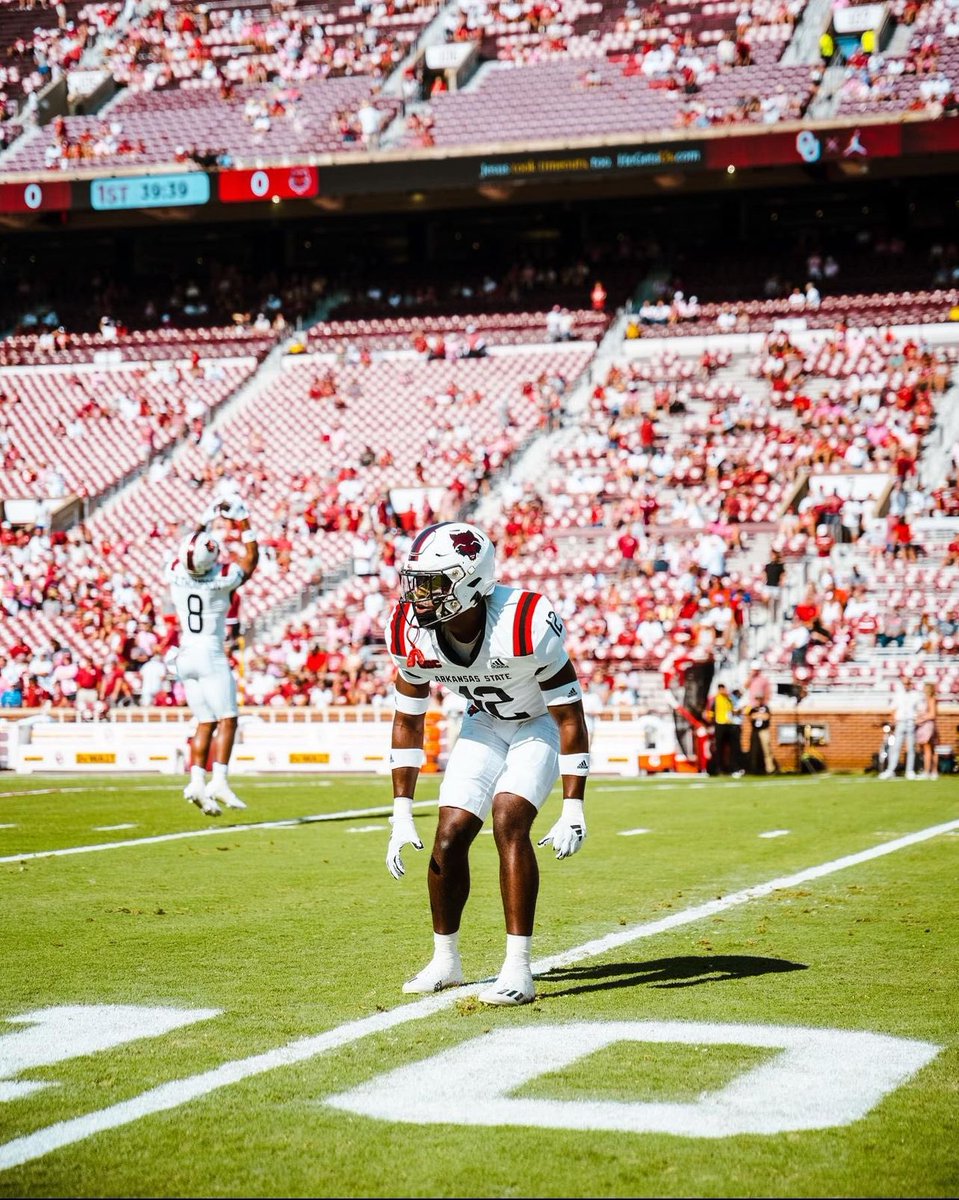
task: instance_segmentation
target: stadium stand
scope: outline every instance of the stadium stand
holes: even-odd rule
[[[310,240],[290,232],[274,271],[270,251],[232,256],[185,250],[171,270],[115,283],[95,269],[87,296],[66,263],[61,278],[14,263],[0,358],[0,493],[40,503],[41,528],[8,517],[0,531],[0,676],[38,704],[88,715],[142,699],[145,663],[168,658],[177,633],[162,611],[162,562],[209,498],[238,485],[250,501],[264,562],[243,596],[239,619],[247,644],[233,642],[248,700],[269,706],[384,705],[391,677],[381,627],[408,535],[431,517],[475,512],[499,543],[503,579],[539,586],[556,600],[591,688],[610,706],[662,705],[663,681],[697,647],[733,676],[750,656],[762,659],[777,681],[866,698],[868,680],[892,681],[908,661],[952,689],[959,660],[959,491],[946,452],[956,360],[956,247],[915,220],[910,245],[897,238],[902,213],[890,205],[885,240],[833,221],[792,220],[784,200],[780,239],[761,234],[746,253],[747,206],[738,237],[669,238],[670,228],[617,234],[595,216],[541,231],[533,215],[520,243],[497,244],[496,221],[472,238],[476,209],[447,244],[423,224],[407,237],[399,215],[368,255],[361,233],[327,265],[320,239],[308,267],[296,261]],[[293,163],[317,155],[401,157],[415,147],[457,155],[470,146],[657,137],[678,145],[706,130],[785,123],[813,115],[951,114],[955,29],[949,5],[896,0],[896,40],[883,52],[821,62],[805,18],[826,19],[821,6],[771,2],[531,0],[367,4],[130,2],[42,7],[2,0],[3,174],[73,177],[170,165],[183,171]],[[73,110],[36,125],[39,90],[62,76],[79,86],[81,76],[111,80],[117,94],[97,112]],[[429,48],[467,50],[459,79],[430,64]],[[763,563],[775,552],[788,566],[783,595],[767,589]],[[690,180],[651,175],[663,208]],[[184,702],[168,671],[151,699],[166,707]]]

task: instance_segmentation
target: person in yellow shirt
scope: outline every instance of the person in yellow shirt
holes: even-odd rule
[[[736,778],[743,776],[741,737],[741,721],[738,716],[734,700],[725,684],[719,683],[705,716],[713,723],[714,735],[714,752],[713,761],[715,774],[731,773]]]
[[[828,65],[831,61],[835,53],[835,42],[828,28],[821,36],[819,42],[819,48],[821,57],[824,65]]]

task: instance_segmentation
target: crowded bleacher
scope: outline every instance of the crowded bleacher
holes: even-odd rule
[[[814,27],[822,9],[799,0],[747,4],[689,0],[619,0],[612,5],[573,0],[447,0],[396,0],[373,4],[257,3],[245,8],[169,0],[54,4],[7,0],[0,6],[3,169],[13,173],[55,173],[169,165],[184,170],[256,167],[342,153],[550,142],[580,137],[679,133],[795,122],[808,115],[921,114],[935,119],[955,115],[955,20],[945,0],[883,6],[892,40],[820,53]],[[72,101],[51,120],[39,118],[41,95],[61,79]],[[431,67],[429,51],[440,45],[454,53],[442,68]]]
[[[258,366],[255,359],[205,358],[60,369],[60,406],[84,402],[51,420],[50,385],[58,368],[34,366],[7,373],[7,452],[20,443],[22,429],[43,430],[31,447],[31,472],[11,461],[7,495],[31,495],[47,504],[43,519],[4,524],[3,674],[7,707],[74,707],[90,717],[116,705],[184,703],[170,667],[178,633],[164,607],[162,567],[195,513],[210,496],[244,493],[260,530],[265,567],[245,592],[238,620],[246,638],[233,646],[248,704],[384,704],[392,674],[384,649],[384,621],[409,536],[430,520],[477,511],[498,544],[503,579],[541,588],[554,597],[594,692],[608,705],[654,706],[677,653],[705,646],[722,668],[759,657],[777,678],[855,691],[898,672],[904,652],[950,688],[959,669],[959,522],[955,448],[943,457],[944,438],[956,438],[944,400],[953,383],[958,341],[944,324],[719,333],[711,323],[668,341],[626,335],[632,316],[607,321],[577,313],[573,340],[553,340],[554,314],[318,323]],[[132,435],[130,464],[113,450],[102,474],[90,452],[82,480],[47,463],[58,437],[90,436],[90,421],[129,422]],[[55,529],[56,500],[81,491],[88,500],[108,494],[136,457],[136,439],[161,428],[167,440],[140,444],[141,473],[79,524]],[[788,587],[769,589],[763,564],[773,555],[786,565]],[[107,412],[92,409],[79,370],[89,371]],[[150,409],[151,387],[162,381],[165,407]],[[926,462],[938,462],[941,479],[929,478]]]

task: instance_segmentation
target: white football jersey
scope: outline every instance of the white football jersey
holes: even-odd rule
[[[441,684],[467,701],[468,711],[482,711],[503,720],[520,720],[544,715],[548,710],[540,685],[554,676],[568,663],[564,624],[543,595],[498,584],[486,598],[486,626],[467,664],[458,663],[443,646],[443,626],[425,630],[418,625],[411,606],[401,602],[394,607],[386,630],[389,651],[401,678],[412,684]]]
[[[247,578],[238,563],[218,564],[205,576],[198,579],[191,575],[178,557],[169,564],[165,574],[179,623],[181,647],[190,647],[202,645],[224,654],[225,621],[233,593]]]

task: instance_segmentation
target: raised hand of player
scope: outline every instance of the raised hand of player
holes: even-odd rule
[[[249,518],[249,511],[244,501],[238,496],[233,496],[222,502],[224,508],[223,515],[228,519],[232,521],[242,521]]]

